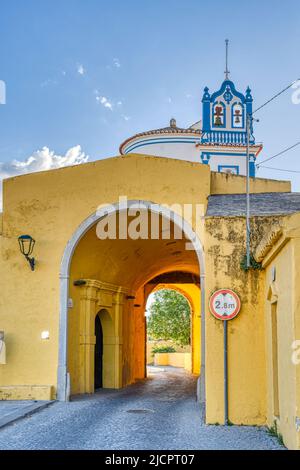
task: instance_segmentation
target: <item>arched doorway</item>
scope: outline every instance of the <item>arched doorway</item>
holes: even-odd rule
[[[95,338],[96,342],[95,342],[94,365],[94,388],[95,390],[99,389],[103,387],[103,332],[100,317],[97,313],[95,320]]]
[[[146,305],[146,333],[147,355],[146,359],[147,365],[147,375],[148,377],[153,367],[164,366],[185,369],[186,372],[192,372],[192,362],[191,345],[193,334],[193,313],[191,304],[185,295],[175,288],[167,286],[158,288],[152,293],[148,297]]]
[[[179,215],[165,207],[145,201],[126,201],[126,204],[117,204],[100,209],[81,224],[70,240],[65,250],[61,267],[61,301],[58,385],[57,395],[59,400],[67,400],[70,394],[70,358],[73,362],[71,376],[75,385],[73,393],[75,394],[80,382],[79,374],[84,377],[88,387],[80,393],[89,393],[93,390],[94,380],[94,372],[91,379],[91,364],[94,360],[95,339],[91,332],[94,327],[95,316],[91,317],[97,305],[108,309],[113,323],[113,332],[108,338],[107,348],[111,351],[111,362],[114,366],[115,371],[111,388],[119,388],[124,384],[129,383],[135,371],[144,369],[145,361],[132,361],[134,347],[140,347],[144,342],[138,341],[141,336],[137,333],[144,328],[144,322],[133,325],[131,319],[136,317],[143,318],[138,312],[144,313],[142,291],[145,284],[154,277],[167,272],[182,270],[196,274],[200,277],[201,290],[204,295],[204,254],[199,237],[188,223]],[[94,227],[101,220],[134,210],[141,204],[148,215],[157,214],[164,220],[170,222],[173,227],[181,227],[184,235],[182,239],[171,240],[163,236],[158,238],[120,239],[97,242]],[[205,318],[204,313],[201,319],[202,323],[201,334],[201,401],[205,403],[205,356],[204,352]],[[72,335],[72,330],[80,335],[80,350],[73,358],[68,349],[68,338],[75,348],[78,344]],[[75,311],[70,311],[69,303],[79,309],[83,305],[81,319]],[[201,295],[201,312],[205,312],[205,296]],[[85,286],[79,289],[73,286],[82,286],[82,280]],[[70,268],[73,263],[76,269]],[[105,337],[104,326],[102,322],[103,332]],[[89,248],[94,243],[94,249]],[[92,327],[89,325],[92,317]]]
[[[178,344],[172,346],[176,348],[180,352],[190,352],[190,356],[185,357],[185,369],[195,375],[199,375],[202,361],[201,354],[201,340],[202,336],[201,327],[201,305],[202,301],[201,297],[200,278],[190,274],[182,272],[174,272],[168,273],[153,279],[145,286],[146,300],[146,315],[149,316],[149,302],[152,304],[155,293],[164,290],[174,291],[183,296],[188,303],[190,312],[190,347],[178,348]],[[149,344],[149,338],[147,334],[147,364],[155,361]],[[179,360],[181,363],[183,358]],[[161,343],[164,347],[164,342]]]

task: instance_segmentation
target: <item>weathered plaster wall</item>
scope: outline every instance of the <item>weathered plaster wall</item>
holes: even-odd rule
[[[252,270],[247,273],[240,268],[240,262],[245,253],[245,220],[239,217],[231,218],[212,217],[206,219],[206,236],[205,240],[207,269],[206,282],[206,303],[208,307],[209,296],[216,290],[222,288],[231,288],[240,296],[242,305],[241,311],[238,317],[228,323],[229,388],[229,420],[236,424],[264,424],[266,420],[266,393],[265,340],[264,297],[264,276],[262,272]],[[224,423],[223,368],[223,323],[212,316],[207,307],[206,320],[206,339],[207,343],[206,360],[207,376],[206,391],[209,398],[207,402],[207,419],[209,423]],[[251,224],[253,247],[274,223],[275,217],[257,217]]]

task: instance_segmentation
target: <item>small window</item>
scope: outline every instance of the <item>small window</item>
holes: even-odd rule
[[[237,128],[243,128],[244,126],[244,109],[242,105],[237,103],[233,105],[232,110],[232,127]]]
[[[223,104],[221,103],[216,103],[213,107],[213,125],[216,127],[225,127],[225,108]]]
[[[218,167],[218,171],[221,172],[225,173],[230,174],[238,175],[239,173],[239,167],[235,165],[229,166],[231,165],[225,166],[227,165],[219,165]]]

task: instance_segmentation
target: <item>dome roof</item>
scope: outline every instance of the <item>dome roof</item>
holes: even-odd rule
[[[135,134],[135,135],[125,140],[120,146],[119,150],[122,155],[123,153],[123,147],[131,141],[137,138],[152,135],[157,135],[180,134],[191,134],[199,136],[201,135],[201,129],[197,128],[201,122],[197,122],[192,126],[188,128],[183,128],[177,127],[176,121],[173,117],[170,121],[169,126],[163,128],[155,129]]]

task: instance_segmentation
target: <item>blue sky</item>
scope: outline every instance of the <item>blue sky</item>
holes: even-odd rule
[[[266,0],[244,2],[235,0],[207,2],[200,0],[130,0],[122,1],[82,0],[1,0],[0,21],[0,80],[5,81],[7,89],[7,104],[0,107],[0,170],[5,175],[11,174],[9,165],[12,160],[24,161],[45,146],[62,158],[68,150],[78,145],[91,160],[117,155],[119,144],[128,137],[138,132],[167,125],[171,116],[175,117],[179,126],[187,126],[200,119],[203,88],[207,85],[211,91],[218,89],[224,78],[224,38],[230,38],[230,64],[231,78],[242,92],[250,85],[257,106],[288,84],[300,77],[299,57],[300,49],[300,6],[297,0],[276,1]],[[292,91],[288,91],[256,116],[261,118],[255,129],[256,139],[266,145],[261,160],[300,140],[300,105],[292,104]],[[270,162],[269,166],[300,171],[300,147]],[[258,176],[293,180],[293,189],[300,192],[300,175],[260,169]]]

